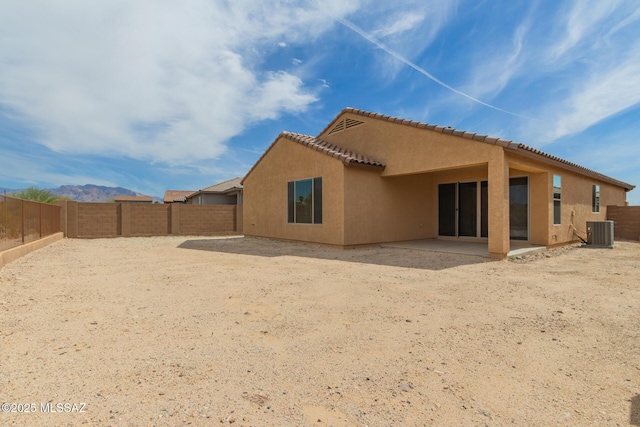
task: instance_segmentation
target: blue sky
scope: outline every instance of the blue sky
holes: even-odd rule
[[[336,0],[310,1],[215,1],[211,0],[161,1],[90,1],[0,0],[0,187],[21,188],[30,185],[53,187],[64,184],[121,186],[158,197],[167,189],[195,190],[232,177],[244,175],[282,130],[316,135],[346,106],[516,140],[632,184],[640,185],[640,4],[637,0],[519,1],[399,1],[395,2]],[[640,205],[640,189],[627,194],[631,204]]]

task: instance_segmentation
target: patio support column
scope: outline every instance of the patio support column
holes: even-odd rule
[[[77,238],[79,233],[78,220],[78,202],[74,201],[66,201],[66,225],[65,230],[67,238]]]
[[[496,258],[506,258],[510,249],[509,204],[509,169],[507,161],[502,150],[488,163],[488,209],[489,213],[488,222],[488,248],[490,256]]]

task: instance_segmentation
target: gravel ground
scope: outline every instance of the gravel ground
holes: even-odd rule
[[[346,251],[316,245],[247,238],[152,237],[61,241],[5,266],[0,273],[0,402],[15,403],[2,408],[21,412],[0,413],[1,426],[169,426],[198,425],[277,426],[617,426],[640,425],[640,243],[618,241],[615,249],[564,248],[506,261],[442,253],[373,247]]]

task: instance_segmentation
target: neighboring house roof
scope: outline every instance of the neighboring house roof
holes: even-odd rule
[[[242,190],[242,183],[241,185],[242,177],[237,177],[229,180],[218,183],[190,193],[184,196],[187,199],[191,198],[200,194],[227,194],[232,192]]]
[[[636,186],[631,184],[612,178],[587,168],[541,151],[521,143],[481,134],[440,126],[399,118],[347,107],[340,112],[333,121],[328,124],[319,134],[318,137],[331,129],[337,121],[338,122],[345,113],[349,113],[408,126],[456,136],[480,142],[492,144],[501,146],[508,150],[516,152],[521,155],[551,164],[602,180],[624,188],[627,192],[631,190]],[[348,123],[345,127],[349,127]]]
[[[355,166],[375,169],[384,170],[385,164],[371,158],[345,149],[312,136],[285,131],[282,131],[279,135],[248,172],[245,176],[245,179],[262,160],[280,138],[285,138],[292,141],[339,160],[343,162],[346,166]]]
[[[164,196],[164,203],[171,203],[177,200],[183,200],[186,195],[193,193],[193,190],[166,190]]]
[[[153,198],[149,196],[115,196],[114,201],[117,202],[146,202],[150,203],[153,202]]]
[[[218,183],[200,190],[198,191],[205,192],[213,192],[220,193],[227,192],[231,190],[242,188],[241,182],[242,178],[241,177],[237,177],[232,179]]]

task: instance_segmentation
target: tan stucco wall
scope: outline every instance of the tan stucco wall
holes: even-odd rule
[[[626,193],[623,188],[555,166],[520,156],[514,153],[507,153],[507,158],[512,168],[511,174],[521,174],[530,176],[530,243],[550,246],[579,240],[574,234],[571,225],[573,224],[583,238],[586,238],[586,221],[606,220],[606,205],[612,205],[623,206],[626,201]],[[561,225],[553,225],[553,175],[559,175],[562,179]],[[600,213],[592,213],[592,185],[600,185]]]
[[[572,223],[579,230],[584,230],[586,221],[606,219],[606,205],[623,205],[626,198],[624,189],[580,174],[501,146],[348,113],[339,119],[350,118],[364,123],[330,135],[335,123],[318,137],[340,147],[385,163],[387,168],[383,172],[344,166],[340,161],[285,138],[279,138],[245,179],[244,234],[333,244],[345,246],[437,237],[438,221],[438,183],[488,180],[488,249],[493,256],[504,257],[510,249],[509,232],[509,177],[529,177],[529,243],[541,245],[554,245],[574,241]],[[287,181],[317,177],[323,177],[323,225],[296,225],[287,223]],[[553,226],[553,174],[562,175],[562,226]],[[593,183],[601,186],[601,213],[591,213],[591,192]]]
[[[265,155],[244,181],[243,231],[245,235],[305,241],[339,245],[344,245],[344,165],[341,161],[284,138],[280,138]],[[323,224],[288,224],[287,219],[287,182],[315,177],[323,177]]]
[[[354,245],[428,238],[435,237],[434,232],[433,204],[434,200],[432,178],[425,174],[386,178],[382,178],[378,172],[353,167],[345,168],[345,245]]]
[[[490,164],[487,176],[489,183],[489,248],[492,253],[507,254],[509,246],[508,221],[508,195],[508,168],[505,164],[502,147],[454,136],[347,113],[344,117],[360,121],[365,123],[340,132],[329,134],[334,126],[329,127],[319,138],[336,145],[370,157],[386,164],[382,177],[388,177],[411,174],[430,173],[461,168],[477,167],[486,169]],[[431,232],[425,231],[426,236],[435,237],[437,222],[437,184],[431,183]]]
[[[626,196],[624,190],[608,184],[574,174],[569,172],[556,171],[562,178],[562,225],[552,225],[552,232],[550,244],[554,244],[553,235],[557,235],[558,244],[578,239],[573,236],[570,224],[574,225],[582,237],[586,239],[586,221],[606,220],[606,205],[613,205],[621,206],[625,204]],[[600,213],[592,213],[592,184],[600,184]],[[553,216],[550,223],[553,224]]]
[[[385,163],[386,167],[382,175],[387,176],[428,172],[464,166],[485,164],[502,151],[501,147],[464,138],[416,128],[347,113],[345,117],[364,122],[364,124],[339,132],[329,135],[330,128],[318,138]]]
[[[549,192],[552,187],[552,174],[545,171],[536,173],[534,172],[527,172],[511,169],[511,176],[516,176],[525,175],[529,177],[529,243],[536,245],[549,245],[549,230],[553,220],[553,212],[548,212],[553,209],[552,200],[552,193]]]

